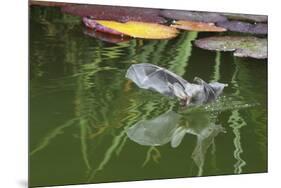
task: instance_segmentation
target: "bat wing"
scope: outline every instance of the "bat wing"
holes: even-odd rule
[[[182,98],[183,97],[187,95],[185,92],[185,88],[189,83],[185,80],[179,76],[173,73],[166,69],[159,67],[158,66],[146,63],[140,63],[142,64],[137,64],[131,65],[127,71],[126,77],[130,79],[140,88],[153,90],[165,95],[168,96],[174,97],[174,96]]]

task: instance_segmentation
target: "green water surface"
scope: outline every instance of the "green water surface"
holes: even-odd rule
[[[133,39],[127,42],[115,44],[96,39],[85,34],[85,29],[79,17],[62,14],[58,8],[32,6],[30,10],[30,83],[29,168],[30,186],[38,186],[91,183],[140,180],[217,175],[267,172],[267,61],[233,57],[232,53],[213,52],[196,48],[191,41],[199,38],[220,34],[184,32],[172,40],[151,40]],[[154,92],[141,89],[125,78],[126,71],[130,65],[135,63],[152,63],[166,68],[190,81],[196,76],[208,81],[217,81],[228,84],[221,98],[213,104],[187,109],[179,107],[178,102]],[[141,139],[152,144],[142,145],[128,136],[128,130],[132,129],[142,122],[149,126],[154,118],[160,121],[148,129],[154,133],[145,135]],[[174,130],[179,127],[185,129],[186,133],[179,145],[173,149],[169,140]],[[155,131],[156,125],[162,128]],[[173,120],[167,124],[169,118]],[[177,117],[177,121],[172,118]]]

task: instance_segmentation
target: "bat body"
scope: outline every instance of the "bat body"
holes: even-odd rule
[[[127,71],[126,77],[133,81],[138,87],[155,91],[160,93],[166,96],[179,98],[183,106],[194,105],[198,105],[210,102],[216,100],[217,98],[222,92],[224,88],[227,84],[218,83],[218,82],[207,83],[201,79],[197,77],[194,78],[195,83],[190,83],[184,79],[172,72],[164,68],[151,64],[145,63],[137,64],[131,65]]]

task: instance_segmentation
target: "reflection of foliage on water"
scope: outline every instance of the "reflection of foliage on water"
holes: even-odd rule
[[[35,154],[46,147],[47,146],[49,145],[52,140],[53,139],[59,135],[63,133],[64,133],[63,130],[68,127],[72,125],[77,121],[79,120],[77,119],[73,119],[67,122],[62,125],[58,126],[57,128],[53,130],[43,138],[41,142],[39,143],[37,147],[36,147],[32,150],[30,152],[30,156],[34,155]]]
[[[89,143],[91,135],[95,135],[96,138],[107,130],[103,127],[118,127],[118,121],[110,119],[115,112],[111,110],[111,106],[118,106],[118,103],[123,106],[123,100],[115,100],[121,96],[122,96],[122,90],[118,89],[122,86],[123,79],[119,79],[124,75],[116,70],[118,69],[102,65],[103,58],[113,60],[118,57],[118,50],[129,46],[124,44],[110,48],[102,48],[102,45],[89,40],[81,39],[81,41],[73,40],[71,39],[74,32],[68,32],[59,39],[64,42],[62,47],[59,40],[54,43],[59,45],[57,47],[61,49],[57,51],[64,51],[61,55],[63,59],[62,62],[69,65],[63,65],[70,68],[66,71],[71,71],[71,77],[49,79],[47,83],[53,87],[50,92],[62,91],[60,85],[66,86],[68,85],[75,90],[76,94],[74,102],[75,106],[75,115],[76,117],[62,125],[60,125],[44,138],[43,138],[41,143],[29,153],[32,155],[48,146],[51,140],[54,141],[54,138],[60,135],[64,129],[70,126],[75,126],[80,127],[81,153],[87,169],[91,169],[91,163],[88,157]],[[45,61],[47,60],[47,54],[53,49],[43,50],[31,44],[32,53],[31,66],[31,73],[36,73],[44,70],[40,70],[32,65],[37,66],[41,59]],[[45,36],[57,35],[62,28],[56,26],[66,27],[70,30],[72,30],[71,24],[58,24],[49,18],[40,18],[45,14],[39,11],[40,24],[44,24],[47,29],[53,24],[55,28],[59,30],[58,32],[47,33],[51,31],[49,30],[44,31]],[[32,93],[39,88],[37,92],[45,91],[48,85],[40,86],[33,83],[31,87]],[[65,22],[71,22],[73,25],[78,24],[71,19],[77,17],[67,17],[65,14],[66,20],[60,18],[60,21]],[[100,71],[114,71],[111,77],[106,79],[104,74]],[[93,53],[85,52],[84,49],[90,50],[86,47],[91,43],[96,47],[91,49]],[[90,60],[89,62],[85,62],[85,59]],[[37,18],[33,14],[32,18]],[[108,81],[112,81],[109,86]],[[112,49],[112,53],[108,52]],[[103,92],[97,92],[95,91],[105,91]],[[61,14],[53,14],[56,15],[63,15]],[[60,63],[55,61],[54,61],[54,63]]]
[[[174,47],[175,51],[172,50],[171,55],[174,59],[169,62],[170,66],[169,67],[170,70],[180,76],[184,75],[188,62],[190,56],[192,51],[192,41],[196,39],[198,34],[197,32],[184,32],[175,44],[176,47]]]
[[[161,154],[158,148],[157,150],[157,147],[153,146],[152,146],[147,150],[147,153],[146,158],[142,165],[143,167],[147,165],[147,164],[151,159],[156,163],[160,162],[159,161],[160,156],[161,158]]]
[[[266,100],[264,90],[267,81],[265,72],[256,72],[257,70],[261,71],[265,71],[264,68],[260,69],[256,68],[259,66],[263,66],[262,62],[257,61],[256,63],[252,62],[248,63],[246,59],[234,58],[235,68],[231,82],[232,84],[232,88],[234,91],[234,96],[242,101],[247,101],[248,104],[254,103],[258,105],[266,106]],[[242,117],[241,112],[237,109],[232,110],[231,115],[228,120],[229,126],[233,128],[233,132],[235,136],[233,141],[235,148],[234,152],[234,156],[237,161],[234,165],[234,172],[239,174],[243,172],[242,168],[246,165],[246,161],[241,158],[243,151],[241,141],[241,128],[247,125],[250,120],[252,126],[259,125],[255,130],[255,134],[260,137],[258,137],[259,142],[261,146],[260,148],[263,155],[263,159],[266,161],[266,145],[267,141],[265,133],[266,133],[266,118],[261,119],[260,117],[266,117],[266,109],[255,108],[251,108],[251,110],[247,111],[250,115],[250,119],[245,119],[246,117]],[[256,78],[254,77],[259,77],[264,74],[266,77],[261,79],[263,83],[255,84]],[[259,134],[258,132],[263,132],[263,134]]]
[[[37,8],[32,8],[30,9],[31,13],[30,19],[34,20],[38,25],[40,23],[42,26],[39,28],[43,28],[46,35],[43,36],[45,36],[51,37],[49,36],[54,36],[61,33],[61,31],[66,32],[71,30],[75,27],[80,24],[81,21],[79,17],[71,16],[67,14],[58,14],[61,10],[58,8],[47,9],[43,7],[35,7]],[[63,24],[66,23],[68,24]]]
[[[267,162],[267,107],[266,109],[267,103],[267,90],[265,89],[267,86],[267,68],[263,66],[267,63],[262,60],[249,61],[249,59],[235,58],[235,62],[239,67],[239,77],[238,75],[239,80],[241,93],[244,97],[246,101],[254,102],[265,108],[253,108],[248,112],[250,119],[245,121],[251,121],[251,126],[256,126],[254,134],[257,136],[257,144],[259,144],[259,148],[262,155],[263,160]],[[255,84],[256,80],[259,80],[259,84]]]
[[[138,43],[138,44],[140,48],[135,55],[136,55],[135,59],[136,63],[151,63],[152,58],[151,57],[156,54],[154,53],[157,48],[162,48],[162,45],[165,45],[165,41],[159,41],[155,40],[148,42],[150,43],[144,43],[148,41],[139,40]],[[154,58],[153,60],[156,62],[152,62],[156,64],[158,63],[157,59]]]
[[[150,63],[165,67],[179,75],[183,75],[186,69],[187,63],[188,65],[188,60],[191,54],[192,48],[192,41],[196,39],[198,32],[184,32],[174,41],[165,40],[155,41],[150,41],[146,45],[145,41],[141,40],[139,42],[142,47],[138,50],[136,55],[134,58],[137,63]]]
[[[235,174],[239,174],[242,173],[242,167],[246,165],[246,162],[241,158],[241,154],[243,153],[241,142],[240,130],[242,127],[247,125],[243,118],[240,115],[238,110],[233,110],[231,115],[228,120],[229,126],[233,128],[233,132],[235,136],[233,142],[235,147],[234,154],[233,154],[235,159],[237,159],[237,161],[234,165],[234,172]]]
[[[124,129],[120,134],[114,137],[112,143],[107,149],[104,155],[104,156],[103,160],[99,163],[98,167],[94,169],[91,173],[89,178],[88,180],[90,183],[98,172],[103,170],[104,166],[108,163],[112,156],[115,151],[116,153],[116,149],[117,151],[119,146],[120,149],[120,145],[125,145],[123,144],[122,143],[122,139],[124,139],[126,135]]]
[[[165,48],[169,41],[167,40],[159,42],[155,41],[151,41],[148,43],[138,44],[136,39],[126,43],[121,43],[117,45],[105,47],[99,42],[86,40],[82,38],[81,41],[71,40],[72,31],[61,37],[63,44],[63,52],[62,57],[68,72],[71,72],[71,76],[60,78],[54,78],[47,80],[47,85],[41,86],[32,83],[32,91],[39,94],[45,91],[49,84],[53,86],[47,92],[56,92],[60,91],[61,85],[66,86],[75,90],[75,98],[74,102],[75,108],[75,118],[60,126],[43,139],[43,142],[36,147],[31,153],[31,155],[45,148],[56,137],[62,132],[61,130],[73,125],[79,127],[80,131],[79,137],[81,145],[81,150],[82,158],[88,170],[93,169],[91,172],[94,176],[99,171],[108,163],[114,152],[119,155],[126,142],[127,137],[124,136],[124,130],[120,132],[115,128],[131,125],[140,119],[146,119],[173,107],[176,102],[156,94],[136,89],[132,90],[131,85],[127,91],[120,90],[128,81],[124,80],[124,71],[112,67],[109,63],[118,63],[118,58],[126,51],[130,51],[133,58],[136,62],[145,61],[151,59],[157,63],[161,63],[161,59],[166,58]],[[90,151],[88,145],[93,143],[93,140],[97,140],[96,143],[102,143],[104,135],[115,135],[115,131],[119,132],[117,136],[113,136],[112,143],[105,152],[104,158],[97,167],[93,167],[91,161],[88,156]],[[46,53],[33,47],[34,56],[42,57],[46,57]],[[140,53],[136,51],[137,45],[143,45]],[[143,102],[143,95],[147,95],[149,100]],[[155,50],[163,53],[163,56],[155,54]],[[31,67],[32,72],[40,71],[35,68]],[[94,48],[88,48],[85,46],[91,46],[90,43],[93,43]],[[127,92],[127,98],[124,98],[123,92]],[[185,53],[189,51],[187,49],[181,48]],[[118,106],[119,108],[112,109],[111,106]],[[83,51],[78,49],[87,49],[88,51]],[[106,59],[107,64],[103,64]],[[85,59],[89,60],[86,63]],[[180,55],[184,53],[177,53]]]
[[[87,130],[90,128],[87,126],[87,122],[83,119],[80,119],[78,125],[80,127],[80,131],[81,147],[81,151],[83,159],[87,168],[87,169],[91,169],[90,163],[88,158],[88,154],[87,149],[88,151],[87,140]]]
[[[237,161],[234,165],[234,173],[238,174],[242,173],[242,167],[246,165],[246,162],[241,158],[241,154],[243,153],[241,142],[240,130],[242,127],[247,125],[245,121],[241,116],[238,110],[234,109],[232,111],[228,121],[230,127],[234,128],[233,129],[234,136],[235,136],[233,141],[235,149],[234,152],[234,157]],[[232,87],[235,91],[234,95],[241,98],[240,93],[239,86],[237,81],[237,77],[239,72],[239,66],[238,64],[234,64],[236,65],[235,70],[233,74],[231,82],[232,86]]]
[[[114,45],[110,45],[102,44],[102,42],[98,41],[101,43],[100,46],[101,47],[99,50],[101,54],[101,58],[105,61],[120,64],[118,63],[123,63],[122,59],[119,58],[122,58],[123,54],[126,54],[128,58],[129,57],[133,56],[135,53],[136,40],[129,40],[131,41],[119,43]]]
[[[215,82],[219,81],[220,77],[220,72],[221,56],[221,52],[217,51],[216,53],[215,62],[214,68],[213,77],[211,81]]]
[[[30,31],[30,55],[30,68],[35,71],[30,72],[32,78],[42,77],[44,73],[43,66],[48,63],[46,58],[51,54],[56,54],[58,50],[61,51],[63,50],[62,46],[66,35],[61,35],[61,33],[67,33],[80,24],[80,19],[76,17],[71,16],[64,14],[58,14],[59,9],[53,9],[49,10],[42,8],[36,7],[38,8],[30,8],[31,14],[30,18],[33,23],[33,27]],[[49,50],[44,50],[44,48],[33,48],[33,46],[45,46]],[[48,42],[44,43],[42,39],[48,39]],[[44,32],[43,36],[38,33]],[[37,40],[37,38],[42,38],[41,40]],[[51,45],[55,43],[57,45]],[[38,45],[38,41],[40,42]],[[67,23],[69,24],[62,24]]]

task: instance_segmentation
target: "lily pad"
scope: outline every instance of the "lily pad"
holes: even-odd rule
[[[266,22],[268,21],[268,17],[265,15],[254,15],[240,14],[224,13],[222,14],[231,20],[249,21],[254,22]]]
[[[68,3],[59,2],[55,2],[39,1],[31,1],[33,0],[29,1],[29,5],[36,5],[41,6],[56,7],[60,7],[65,6],[70,4]]]
[[[105,42],[112,43],[117,44],[115,43],[120,43],[129,41],[131,38],[123,36],[119,36],[106,33],[96,31],[87,29],[87,30],[84,31],[84,34],[91,37],[98,39]]]
[[[167,26],[159,24],[153,23],[137,22],[131,21],[124,23],[123,23],[112,21],[96,20],[97,23],[105,27],[116,31],[129,36],[137,38],[152,39],[168,39],[177,36],[178,32],[178,30],[174,28]]]
[[[91,19],[87,17],[83,17],[83,20],[82,18],[84,25],[85,23],[85,26],[91,29],[93,29],[100,32],[112,34],[110,35],[123,35],[123,33],[121,33],[112,29],[106,27],[97,23],[96,20]]]
[[[62,12],[67,13],[78,16],[84,17],[88,16],[96,20],[106,20],[122,22],[135,21],[147,22],[158,23],[165,23],[166,21],[165,19],[159,16],[160,10],[156,9],[143,8],[127,7],[114,6],[92,5],[69,5],[71,6],[66,6],[62,8]]]
[[[228,30],[232,31],[245,33],[258,34],[267,34],[268,32],[268,27],[267,23],[260,23],[254,24],[238,21],[224,21],[226,22],[221,22],[217,23],[218,26],[226,28]]]
[[[203,22],[212,23],[226,21],[227,19],[226,17],[221,15],[217,13],[201,12],[178,10],[161,10],[160,15],[164,17],[176,20],[185,20],[190,21]]]
[[[176,21],[170,26],[172,27],[184,30],[194,31],[203,32],[222,32],[227,30],[224,28],[215,26],[215,24],[213,23],[196,22],[190,21],[185,21],[179,20],[181,21]]]
[[[234,56],[241,57],[250,57],[259,59],[263,59],[267,58],[267,39],[263,38],[259,38],[250,36],[219,36],[217,37],[209,37],[201,39],[196,40],[195,43],[196,46],[203,49],[219,51],[234,51]]]

